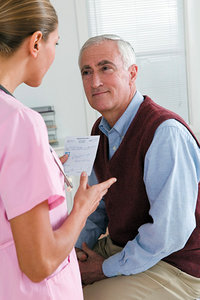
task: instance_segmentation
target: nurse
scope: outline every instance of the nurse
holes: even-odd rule
[[[0,0],[0,7],[0,300],[51,300],[78,300],[83,299],[80,276],[75,253],[73,247],[81,230],[84,226],[87,218],[97,207],[101,198],[116,180],[112,178],[98,185],[89,187],[87,183],[87,175],[83,172],[80,178],[80,185],[74,199],[74,205],[69,217],[67,211],[64,187],[64,178],[57,165],[49,148],[47,131],[43,119],[39,114],[20,103],[13,95],[15,89],[22,83],[35,87],[40,85],[43,77],[54,60],[56,46],[58,42],[58,22],[56,12],[48,0]]]

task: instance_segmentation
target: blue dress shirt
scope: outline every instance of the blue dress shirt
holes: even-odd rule
[[[138,235],[126,244],[122,251],[106,259],[103,264],[103,272],[108,277],[116,276],[120,274],[127,275],[140,273],[148,269],[170,254],[184,247],[196,225],[195,216],[195,212],[198,190],[198,184],[200,180],[200,150],[195,140],[186,128],[180,123],[173,118],[164,122],[157,128],[152,142],[146,154],[144,164],[144,181],[150,205],[150,214],[154,222],[142,225],[138,230]],[[137,91],[128,107],[124,113],[114,126],[112,129],[103,117],[98,128],[108,137],[109,145],[109,155],[110,159],[119,146],[129,126],[136,114],[143,100],[143,96]],[[101,234],[104,233],[108,224],[108,218],[105,209],[105,204],[102,198],[98,208],[88,219],[84,228],[81,233],[76,245],[76,247],[81,248],[82,242],[85,242],[92,248]],[[90,177],[90,184],[95,184],[97,181],[94,171]]]

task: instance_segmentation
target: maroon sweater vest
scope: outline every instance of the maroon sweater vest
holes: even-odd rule
[[[117,182],[109,190],[107,194],[104,196],[107,214],[109,219],[108,228],[111,239],[117,245],[124,247],[127,242],[134,239],[138,233],[138,228],[145,223],[153,222],[152,218],[149,214],[150,204],[147,196],[143,179],[144,161],[146,153],[152,141],[155,132],[158,126],[167,119],[175,119],[180,122],[188,129],[195,139],[199,147],[199,143],[183,119],[174,113],[161,107],[152,101],[149,97],[145,96],[145,98],[127,131],[125,136],[118,149],[110,160],[108,158],[108,141],[106,136],[100,131],[98,127],[101,117],[97,120],[92,129],[92,135],[100,135],[100,141],[94,167],[99,182],[103,181],[111,177],[117,177]],[[196,277],[200,277],[200,194],[199,192],[196,210],[196,227],[186,244],[184,248],[162,259],[185,272]]]

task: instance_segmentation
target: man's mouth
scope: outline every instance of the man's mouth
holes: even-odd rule
[[[98,92],[94,92],[93,91],[92,96],[97,96],[107,93],[109,91],[96,91]]]

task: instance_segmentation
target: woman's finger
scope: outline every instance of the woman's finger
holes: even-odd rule
[[[82,188],[87,189],[88,181],[88,177],[86,172],[82,172],[80,176],[80,187],[84,187]]]
[[[62,164],[63,164],[67,161],[68,157],[68,155],[66,154],[60,157],[59,158]]]
[[[103,182],[98,184],[100,190],[107,190],[109,188],[111,188],[109,187],[117,181],[117,179],[115,178],[111,178]]]

